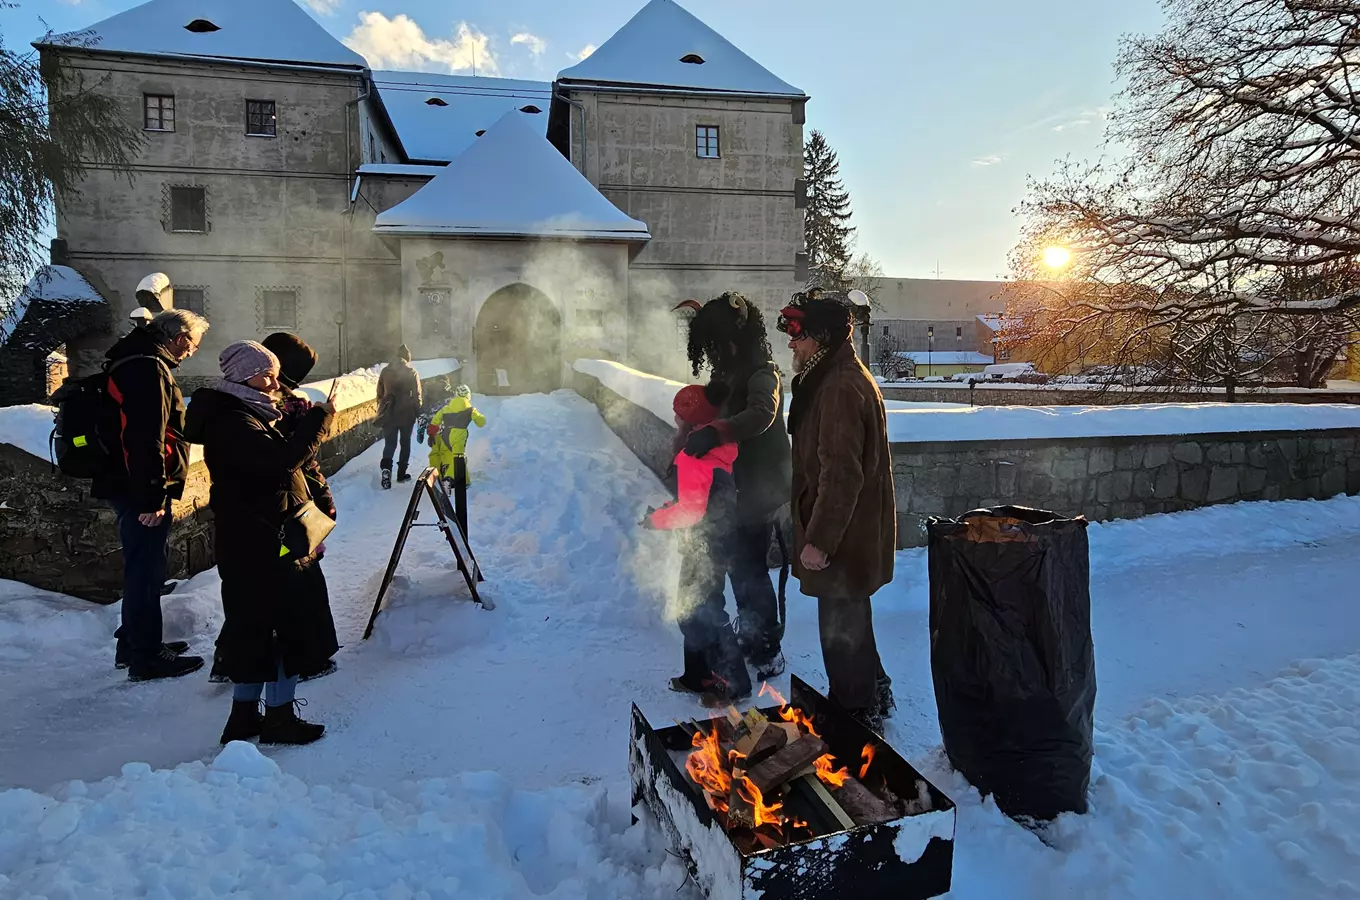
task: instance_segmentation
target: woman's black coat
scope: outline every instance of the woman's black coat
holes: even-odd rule
[[[282,662],[286,676],[317,674],[339,648],[319,558],[315,556],[293,562],[280,561],[280,529],[287,515],[310,498],[302,466],[316,454],[331,417],[321,407],[308,410],[288,437],[236,397],[207,387],[194,393],[186,419],[185,438],[201,445],[212,482],[210,503],[214,516],[216,558],[219,570],[225,619],[218,643],[218,668],[235,683],[265,683],[277,678],[276,658]]]

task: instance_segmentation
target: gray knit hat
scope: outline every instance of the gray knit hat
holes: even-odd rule
[[[244,383],[251,378],[266,372],[279,373],[280,363],[275,354],[258,342],[245,340],[230,344],[219,354],[219,366],[226,381]]]

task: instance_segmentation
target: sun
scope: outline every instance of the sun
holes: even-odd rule
[[[1059,246],[1050,246],[1043,251],[1043,257],[1045,265],[1050,268],[1055,270],[1064,268],[1070,263],[1072,254],[1067,248]]]

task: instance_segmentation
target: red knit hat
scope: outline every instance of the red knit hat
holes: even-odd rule
[[[689,425],[698,426],[706,425],[717,418],[718,410],[707,398],[703,387],[698,385],[690,385],[680,389],[676,394],[673,401],[673,410],[679,419]]]

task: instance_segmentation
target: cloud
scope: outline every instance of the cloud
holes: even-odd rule
[[[540,55],[546,50],[547,44],[545,40],[527,32],[521,32],[514,35],[511,39],[511,44],[516,45],[523,44],[536,56]]]
[[[420,26],[405,14],[399,14],[390,19],[380,12],[360,12],[360,22],[343,42],[363,56],[373,68],[391,68],[421,71],[471,71],[490,76],[499,75],[499,64],[489,45],[489,37],[464,23],[459,23],[451,39],[428,37]]]
[[[575,54],[567,54],[572,58],[578,61],[582,61],[590,56],[598,49],[596,45],[592,44],[588,44]]]
[[[988,167],[1003,163],[1003,157],[996,155],[989,155],[972,160],[973,167]]]
[[[302,0],[306,5],[319,15],[330,15],[335,12],[339,4],[340,0]]]
[[[1083,128],[1096,123],[1102,123],[1108,119],[1112,110],[1108,107],[1095,107],[1097,108],[1083,110],[1071,118],[1052,126],[1052,131],[1061,133],[1065,131]]]

